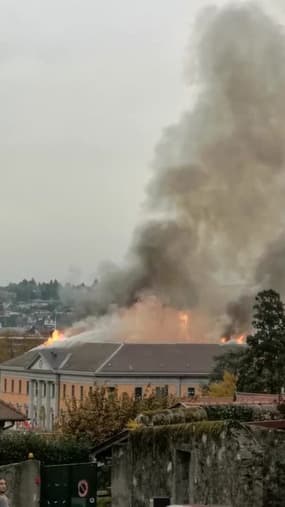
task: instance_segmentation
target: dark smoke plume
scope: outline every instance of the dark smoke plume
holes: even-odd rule
[[[197,23],[194,50],[192,43],[187,71],[190,99],[195,90],[195,104],[182,117],[178,123],[166,129],[156,151],[153,174],[147,190],[147,211],[150,219],[137,229],[124,268],[106,267],[99,276],[99,283],[90,296],[85,314],[90,314],[90,305],[95,314],[107,312],[111,306],[126,307],[145,294],[155,295],[165,304],[180,308],[188,308],[208,317],[211,330],[216,326],[220,332],[235,333],[250,322],[251,292],[244,296],[244,286],[255,287],[266,283],[273,288],[285,288],[285,270],[283,264],[285,248],[284,224],[285,100],[285,41],[283,29],[257,5],[241,4],[221,9],[215,8],[203,12]]]

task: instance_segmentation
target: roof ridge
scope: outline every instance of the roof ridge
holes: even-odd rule
[[[109,361],[124,347],[124,343],[120,343],[122,344],[118,344],[118,348],[113,352],[112,352],[110,356],[106,357],[108,358],[103,361],[103,362],[95,371],[95,373],[100,373],[100,372]]]
[[[217,346],[222,347],[223,345],[219,343],[213,343],[185,342],[125,342],[122,344],[129,346],[138,346],[136,345],[145,346],[154,346],[158,345],[163,346],[167,345],[172,346],[181,346],[179,345],[188,346],[198,346],[196,345],[203,346]]]

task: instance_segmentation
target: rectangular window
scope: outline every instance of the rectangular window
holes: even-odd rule
[[[29,395],[29,388],[30,384],[28,380],[26,383],[26,394]]]
[[[89,386],[89,396],[91,396],[93,392],[93,387],[91,386]]]
[[[188,387],[187,392],[188,397],[194,397],[195,395],[195,388],[193,387]]]
[[[5,377],[4,382],[4,391],[6,394],[7,390],[7,380]]]
[[[63,384],[63,389],[62,396],[65,401],[66,398],[66,384]]]
[[[73,384],[71,388],[72,398],[75,398],[75,387]]]
[[[46,397],[46,384],[44,381],[42,384],[42,396],[45,397]]]
[[[80,400],[83,401],[84,397],[84,387],[82,386],[80,386]]]
[[[14,378],[11,382],[11,393],[14,393]]]
[[[138,400],[142,399],[143,391],[142,387],[135,387],[134,394],[136,400]]]
[[[22,392],[22,382],[23,381],[19,380],[18,387],[19,394],[23,393]]]
[[[55,383],[51,384],[52,388],[52,395],[51,393],[52,398],[55,398],[55,384],[53,384]]]

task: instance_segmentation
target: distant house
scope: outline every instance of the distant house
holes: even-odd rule
[[[54,421],[66,407],[66,400],[73,398],[83,400],[95,384],[106,385],[110,392],[116,388],[121,396],[125,393],[141,399],[149,386],[158,394],[168,394],[177,397],[192,398],[200,392],[202,384],[207,383],[214,363],[214,358],[223,351],[223,346],[216,344],[142,344],[93,343],[69,346],[45,347],[33,349],[25,354],[5,362],[0,365],[2,399],[20,408],[30,419],[33,426],[48,430],[52,429]]]
[[[18,410],[6,403],[2,400],[0,400],[0,430],[7,429],[13,427],[16,422],[19,423],[23,423],[27,421],[27,417]]]

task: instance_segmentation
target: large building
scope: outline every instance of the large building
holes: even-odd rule
[[[126,393],[137,398],[142,397],[149,385],[158,393],[168,393],[178,397],[192,397],[199,392],[202,384],[207,382],[214,363],[214,358],[222,352],[223,347],[217,344],[124,344],[102,343],[86,343],[67,347],[42,347],[34,349],[20,356],[0,364],[1,382],[1,398],[26,414],[30,419],[32,426],[50,431],[53,427],[54,422],[65,409],[67,400],[72,398],[83,400],[94,385],[104,384],[111,391],[117,389],[119,394]]]

